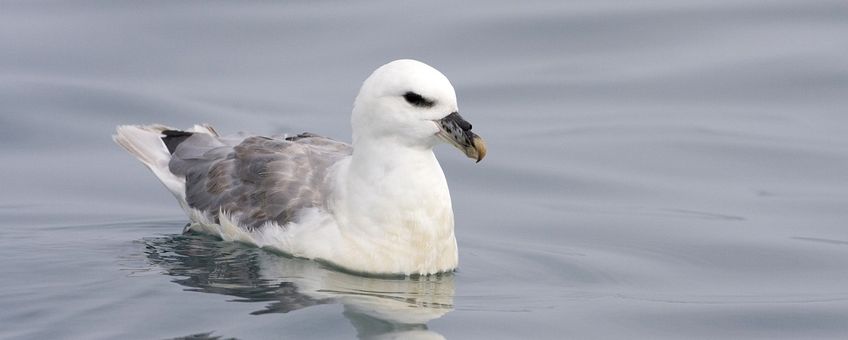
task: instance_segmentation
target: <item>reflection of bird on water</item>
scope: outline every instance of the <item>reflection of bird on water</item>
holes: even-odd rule
[[[149,262],[164,269],[165,274],[176,277],[173,281],[193,291],[220,294],[237,297],[236,302],[269,302],[264,308],[250,314],[285,313],[315,305],[338,303],[344,305],[344,314],[352,323],[361,339],[393,338],[398,336],[431,339],[441,339],[440,335],[427,329],[426,323],[451,311],[453,307],[454,284],[452,275],[443,275],[412,277],[361,277],[326,268],[320,263],[299,259],[287,258],[258,249],[244,246],[237,243],[222,242],[202,235],[187,234],[145,239],[145,253]]]

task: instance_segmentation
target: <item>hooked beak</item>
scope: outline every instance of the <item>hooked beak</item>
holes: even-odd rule
[[[474,159],[479,163],[485,156],[487,151],[485,143],[482,138],[471,131],[472,125],[461,117],[458,112],[454,112],[443,118],[435,121],[441,130],[437,135],[443,140],[464,152],[467,157]]]

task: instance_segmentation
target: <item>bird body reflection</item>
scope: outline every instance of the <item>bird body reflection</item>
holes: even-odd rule
[[[320,304],[343,304],[343,314],[354,326],[360,339],[391,339],[395,338],[444,339],[441,335],[427,329],[426,323],[453,310],[454,282],[453,274],[448,274],[414,277],[364,277],[339,271],[317,262],[287,257],[235,243],[223,242],[205,235],[184,234],[144,239],[145,253],[150,263],[162,269],[164,273],[175,277],[174,282],[184,286],[191,291],[221,294],[236,297],[235,302],[268,302],[264,308],[250,314],[287,313]]]

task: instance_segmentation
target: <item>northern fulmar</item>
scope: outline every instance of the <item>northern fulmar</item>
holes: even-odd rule
[[[271,248],[294,256],[326,262],[350,271],[369,274],[430,274],[452,271],[458,266],[458,256],[451,199],[443,171],[433,152],[435,145],[446,142],[478,162],[486,155],[485,142],[472,131],[472,125],[459,115],[455,91],[448,79],[433,67],[415,60],[396,60],[379,67],[364,82],[354,102],[351,118],[352,143],[348,144],[311,133],[302,133],[291,137],[222,136],[209,125],[197,125],[184,131],[161,125],[118,125],[114,140],[148,167],[176,198],[192,221],[185,229],[212,234],[221,238]]]

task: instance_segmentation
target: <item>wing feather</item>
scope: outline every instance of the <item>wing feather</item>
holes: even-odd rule
[[[239,144],[208,134],[195,134],[178,145],[169,164],[171,172],[186,179],[186,201],[190,207],[206,212],[214,218],[220,210],[236,216],[242,224],[250,228],[258,228],[270,220],[282,226],[293,220],[301,209],[312,207],[322,207],[329,192],[327,174],[331,165],[352,153],[351,145],[309,133],[283,139],[254,136],[244,138]]]

